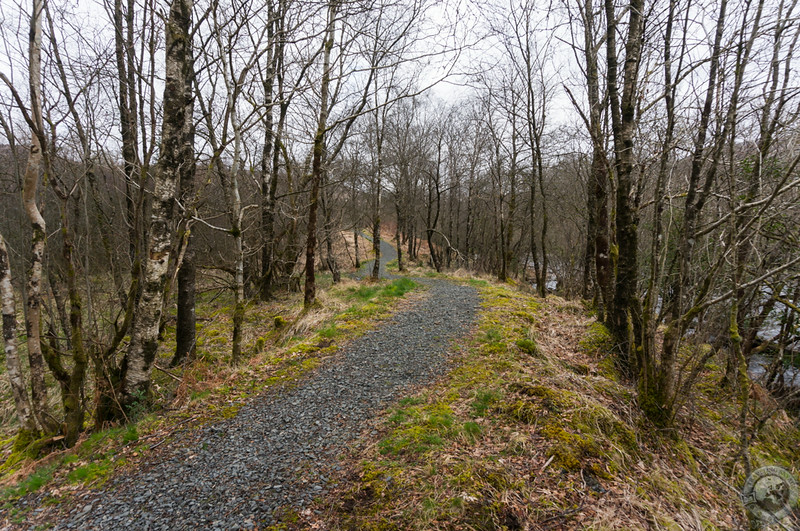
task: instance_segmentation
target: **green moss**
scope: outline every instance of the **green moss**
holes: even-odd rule
[[[521,310],[517,310],[512,312],[511,311],[511,315],[520,319],[523,323],[531,324],[535,323],[536,319],[533,313],[528,311]]]
[[[636,434],[632,429],[622,422],[609,410],[601,406],[590,406],[577,409],[571,424],[583,433],[596,439],[610,442],[612,447],[616,447],[629,454],[636,454],[639,450]]]
[[[242,406],[241,404],[233,404],[235,405],[228,406],[221,408],[218,412],[219,416],[224,419],[229,419],[235,417],[238,413]]]
[[[510,418],[515,421],[530,424],[535,423],[544,413],[531,402],[526,400],[517,400],[512,402],[505,402],[500,404],[495,407],[496,411]]]
[[[614,382],[618,382],[619,378],[615,363],[613,358],[611,355],[607,355],[598,362],[597,366],[599,374],[604,377]]]
[[[68,474],[67,478],[70,483],[76,483],[81,482],[85,484],[94,483],[103,483],[110,475],[117,466],[124,463],[124,461],[115,462],[106,457],[86,464],[75,469]]]
[[[336,323],[332,323],[327,326],[321,329],[318,333],[319,336],[329,339],[333,338],[338,335],[337,325]]]
[[[211,395],[211,391],[212,390],[208,389],[207,390],[197,391],[193,391],[190,396],[190,400],[194,401],[197,400],[202,400],[206,398]]]
[[[528,354],[532,356],[540,356],[541,354],[540,350],[537,344],[534,339],[524,338],[526,339],[521,339],[516,342],[517,347]]]
[[[660,470],[653,470],[646,478],[641,478],[651,485],[651,493],[679,507],[686,506],[686,501],[689,498],[680,484],[673,480],[666,478]]]
[[[564,363],[564,365],[567,369],[576,374],[582,376],[587,376],[590,372],[588,365],[580,364]]]
[[[672,410],[664,405],[669,403],[669,397],[665,396],[664,391],[658,386],[645,386],[640,379],[637,396],[639,406],[645,415],[653,424],[657,428],[665,428],[671,425],[673,418]]]
[[[122,443],[125,444],[132,442],[138,441],[139,436],[136,424],[130,424],[124,432],[122,436]]]
[[[309,358],[303,360],[300,364],[303,370],[309,370],[317,368],[321,364],[321,360],[318,358]]]
[[[686,441],[680,439],[673,441],[672,446],[675,455],[679,460],[679,461],[686,465],[691,469],[692,473],[696,474],[700,472],[694,453]]]
[[[583,467],[583,461],[590,458],[599,456],[599,447],[592,437],[580,434],[573,434],[554,424],[547,424],[540,431],[541,436],[553,444],[547,451],[548,457],[553,457],[553,464],[569,471],[577,471]]]
[[[494,328],[490,328],[485,331],[483,341],[490,344],[499,343],[503,338],[502,333],[498,329]]]
[[[532,398],[537,398],[542,407],[552,413],[559,413],[575,403],[574,394],[568,391],[555,389],[540,385],[533,385],[523,382],[515,382],[509,386],[509,390],[524,396]]]
[[[20,430],[13,439],[12,451],[0,467],[0,473],[7,473],[16,470],[19,464],[28,460],[38,458],[46,444],[51,440],[50,437],[41,438],[35,433],[24,430]]]
[[[434,447],[443,445],[445,439],[452,437],[459,432],[454,426],[455,415],[449,405],[442,403],[435,403],[430,405],[420,406],[413,406],[395,411],[389,422],[399,426],[378,444],[381,454],[400,454],[407,453],[418,454],[425,453]]]
[[[613,339],[610,332],[602,323],[595,321],[590,326],[586,334],[579,342],[579,347],[584,354],[595,356],[610,353],[613,347]]]
[[[15,453],[25,452],[29,450],[35,441],[39,438],[37,434],[29,430],[24,429],[20,429],[17,433],[16,437],[14,437],[12,452]],[[38,456],[32,454],[30,457],[34,458]]]
[[[614,475],[601,464],[597,462],[593,462],[589,464],[589,470],[597,477],[601,479],[610,480],[614,479]]]
[[[265,336],[261,336],[257,338],[253,348],[254,352],[255,353],[259,353],[263,351],[267,343],[267,337]]]

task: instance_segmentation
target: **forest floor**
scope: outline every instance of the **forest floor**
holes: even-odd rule
[[[746,479],[740,457],[739,403],[718,385],[722,371],[713,358],[673,430],[661,433],[648,424],[636,407],[635,389],[617,376],[609,352],[609,336],[581,303],[550,295],[543,301],[523,287],[458,273],[447,277],[420,268],[411,273],[419,289],[391,300],[392,318],[383,297],[411,288],[405,276],[389,283],[348,285],[343,292],[369,301],[358,312],[384,301],[381,317],[359,325],[359,336],[336,335],[348,325],[319,320],[311,337],[291,350],[302,355],[293,366],[305,369],[268,388],[221,409],[225,415],[196,423],[197,408],[221,407],[201,397],[188,413],[185,432],[172,422],[169,435],[145,441],[120,428],[123,448],[115,450],[130,463],[106,475],[73,477],[94,462],[79,449],[65,458],[67,471],[33,490],[6,490],[0,528],[115,529],[486,529],[531,530],[566,529],[747,529],[749,524],[739,492]],[[780,465],[797,477],[800,471],[800,428],[763,396],[751,404],[755,419],[748,451],[752,466]],[[386,245],[381,251],[391,273],[395,251]],[[787,519],[785,528],[800,529],[800,524]],[[19,484],[28,486],[36,471]],[[264,377],[253,367],[251,377]]]

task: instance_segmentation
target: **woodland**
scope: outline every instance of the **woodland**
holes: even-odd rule
[[[334,284],[372,258],[377,282],[381,239],[397,248],[397,270],[469,271],[527,287],[545,301],[553,296],[585,301],[611,335],[614,367],[635,389],[635,404],[654,430],[672,430],[712,360],[723,367],[718,384],[735,398],[741,427],[742,460],[747,461],[752,392],[747,370],[753,355],[769,354],[765,389],[783,407],[798,411],[800,388],[786,381],[785,366],[800,365],[800,156],[797,0],[579,0],[490,2],[411,0],[100,0],[89,2],[3,0],[0,15],[3,49],[0,53],[0,293],[2,300],[7,427],[17,450],[34,447],[37,452],[72,446],[87,433],[126,423],[152,407],[154,370],[179,373],[204,356],[195,336],[204,325],[195,311],[199,299],[220,296],[230,314],[231,334],[217,363],[241,367],[249,355],[242,333],[251,306],[301,293],[305,312],[320,308],[319,279]],[[156,354],[171,333],[169,366],[155,368]]]

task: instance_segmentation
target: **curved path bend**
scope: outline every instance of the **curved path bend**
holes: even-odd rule
[[[393,275],[389,274],[386,269],[386,264],[391,261],[397,259],[398,256],[395,248],[385,240],[381,239],[380,244],[380,248],[381,254],[379,268],[379,278],[393,278]],[[371,275],[375,260],[373,259],[363,263],[360,268],[355,274],[356,278],[364,278]],[[372,239],[368,234],[361,233],[361,237],[372,244]],[[370,244],[370,249],[372,248]]]
[[[379,327],[346,345],[332,361],[308,376],[292,389],[252,399],[235,417],[204,428],[174,443],[170,450],[132,472],[111,480],[102,491],[95,492],[66,514],[51,522],[57,529],[160,530],[187,529],[245,529],[275,524],[275,510],[285,506],[300,510],[316,497],[326,493],[335,479],[338,459],[348,445],[355,443],[369,420],[415,385],[426,384],[445,371],[450,342],[466,333],[474,319],[479,302],[475,289],[440,280],[426,279],[426,296]],[[387,261],[397,256],[392,248],[384,243],[383,259]]]

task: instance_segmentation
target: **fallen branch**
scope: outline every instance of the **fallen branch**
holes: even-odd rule
[[[169,371],[163,368],[156,364],[152,365],[157,369],[163,372],[172,378],[180,383],[182,383],[182,379],[176,375]]]

